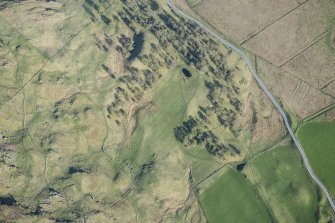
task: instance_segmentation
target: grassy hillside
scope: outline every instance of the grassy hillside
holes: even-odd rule
[[[252,139],[254,125],[258,125],[258,121],[251,122],[251,114],[258,115],[256,110],[260,110],[274,118],[275,124],[281,121],[273,115],[271,105],[263,98],[259,99],[255,86],[243,60],[213,39],[197,26],[174,15],[163,1],[78,0],[74,1],[21,1],[0,3],[0,75],[3,81],[0,85],[0,174],[0,221],[11,222],[58,221],[115,222],[136,222],[179,221],[184,218],[205,220],[192,187],[225,163],[237,162],[252,151],[255,143],[266,144],[270,143],[263,131]],[[181,72],[187,69],[192,75],[187,77]]]
[[[179,17],[171,11],[164,1],[142,0],[60,0],[56,1],[3,1],[0,6],[0,141],[0,222],[197,222],[216,221],[221,215],[210,200],[216,198],[215,194],[222,193],[228,200],[219,198],[218,204],[226,211],[228,223],[239,217],[251,221],[269,221],[269,211],[250,183],[238,173],[230,169],[217,179],[215,172],[225,165],[233,165],[259,152],[286,134],[278,114],[253,79],[245,63],[238,54],[225,47],[193,23]],[[197,184],[202,190],[197,194]],[[202,210],[197,195],[202,202]],[[228,189],[222,191],[221,185]]]

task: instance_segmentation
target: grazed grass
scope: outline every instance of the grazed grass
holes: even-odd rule
[[[307,154],[309,160],[312,166],[316,173],[325,184],[330,191],[333,196],[335,195],[335,174],[333,170],[335,169],[335,162],[334,164],[335,156],[335,122],[308,122],[300,127],[298,131],[298,136]]]
[[[245,173],[250,180],[258,189],[272,210],[275,217],[279,222],[318,222],[318,202],[316,189],[309,176],[302,165],[299,153],[291,146],[278,146],[264,153],[252,160],[245,166]]]
[[[200,185],[201,189],[199,196],[206,215],[206,217],[209,223],[222,222],[270,222],[270,218],[259,197],[255,193],[255,192],[245,180],[242,176],[230,168],[226,168],[221,171],[221,175],[215,181],[205,188]]]

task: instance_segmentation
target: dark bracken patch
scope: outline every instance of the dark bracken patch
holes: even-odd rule
[[[128,57],[128,61],[132,61],[137,58],[137,57],[141,52],[143,48],[144,38],[144,34],[142,33],[137,33],[139,34],[135,34],[133,38],[133,48],[130,52],[130,56]]]
[[[237,169],[238,171],[242,171],[244,168],[246,164],[247,163],[242,163],[237,165]]]
[[[107,16],[103,15],[101,15],[101,19],[106,25],[110,25],[111,21]]]
[[[10,195],[8,196],[0,197],[0,205],[11,205],[9,206],[16,204],[16,200]]]
[[[85,171],[79,168],[74,167],[70,167],[68,173],[71,174],[80,173],[84,173]]]
[[[154,0],[152,0],[150,5],[151,9],[155,11],[159,9],[159,7],[158,3]]]
[[[188,77],[192,77],[192,73],[187,69],[186,68],[182,68],[182,73],[186,76],[184,77],[190,78]]]

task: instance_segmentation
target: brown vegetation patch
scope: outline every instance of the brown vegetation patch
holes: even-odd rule
[[[334,49],[335,49],[335,31],[333,31],[331,35],[330,41]]]
[[[7,222],[18,222],[16,221],[20,219],[24,216],[23,213],[24,211],[18,207],[14,206],[2,205],[0,205],[0,221],[3,220],[5,220]]]
[[[329,20],[334,19],[335,15],[334,13],[335,9],[335,1],[331,0],[320,1],[316,0],[312,0],[307,2],[260,33],[253,38],[244,45],[246,48],[263,58],[266,58],[277,66],[278,66],[285,62],[311,44],[318,38],[326,33],[330,28]]]
[[[326,36],[312,46],[289,62],[281,68],[283,69],[291,74],[293,74],[315,88],[320,89],[324,87],[334,80],[335,60],[335,55],[334,51],[330,46],[329,40],[329,36]]]
[[[327,121],[335,121],[335,109],[334,108],[325,113],[325,117]]]
[[[16,150],[16,145],[11,143],[3,143],[1,144],[0,145],[0,152],[1,150],[6,151],[12,151]]]
[[[307,83],[296,78],[286,72],[281,70],[262,60],[258,58],[258,65],[259,73],[271,92],[276,96],[280,98],[284,105],[299,118],[305,118],[317,112],[321,109],[331,104],[333,100],[331,97],[324,94],[320,91]]]
[[[334,98],[335,96],[335,80],[331,80],[333,81],[331,82],[323,88],[323,91],[328,94],[333,96]]]
[[[195,6],[194,11],[196,12],[206,20],[210,22],[215,28],[228,37],[237,42],[241,42],[251,35],[269,24],[277,18],[284,14],[291,9],[295,7],[299,4],[299,1],[284,0],[280,1],[272,0],[237,1],[223,0],[205,0]]]
[[[250,129],[252,134],[251,143],[252,146],[266,147],[274,141],[278,140],[286,134],[286,129],[283,124],[282,119],[280,115],[277,110],[273,107],[271,102],[254,81],[251,87],[251,99],[249,107],[250,123]]]
[[[199,17],[196,14],[191,8],[187,1],[188,0],[172,0],[173,3],[179,8],[186,12],[193,17],[196,17],[194,18]]]

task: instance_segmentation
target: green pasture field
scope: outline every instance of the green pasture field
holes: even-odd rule
[[[209,223],[224,222],[270,222],[271,219],[257,194],[241,175],[231,169],[225,169],[226,172],[221,175],[216,181],[201,193],[199,195],[201,203],[206,215],[206,217]]]
[[[302,165],[300,155],[294,147],[290,146],[277,146],[271,150],[262,154],[251,161],[246,165],[245,172],[252,183],[256,186],[271,209],[275,218],[280,222],[318,222],[318,197],[315,185],[312,182],[307,172]]]
[[[334,197],[335,193],[335,175],[334,171],[335,167],[335,122],[309,122],[302,125],[298,131],[298,137],[301,142],[303,147],[314,170],[318,176],[325,184]]]

